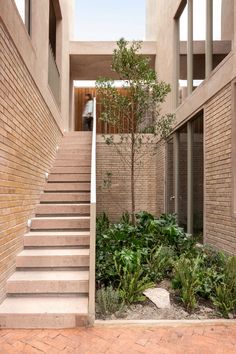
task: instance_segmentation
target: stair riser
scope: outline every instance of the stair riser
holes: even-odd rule
[[[57,174],[61,174],[59,173],[66,174],[78,174],[76,173],[84,174],[82,173],[86,174],[91,173],[91,166],[72,167],[71,167],[66,166],[64,167],[53,167],[50,172],[50,173]]]
[[[36,215],[44,215],[63,214],[89,214],[90,212],[90,206],[89,204],[85,205],[53,205],[41,204],[36,207],[36,212],[35,210]]]
[[[74,140],[68,141],[70,140],[64,141],[62,142],[59,147],[59,151],[63,150],[67,148],[74,148],[82,150],[86,150],[91,149],[92,144],[91,143],[91,139],[89,140]]]
[[[90,173],[88,174],[50,174],[48,180],[48,182],[90,182],[91,178],[91,174]]]
[[[71,191],[75,192],[82,191],[90,191],[90,183],[55,183],[51,182],[53,183],[47,183],[44,190],[48,192],[67,191]]]
[[[48,294],[53,293],[53,294],[57,293],[62,294],[67,293],[88,293],[88,284],[89,286],[88,280],[81,281],[75,280],[51,281],[46,281],[40,280],[42,281],[8,281],[7,286],[7,292],[10,294]]]
[[[21,268],[27,268],[38,267],[42,268],[47,267],[85,267],[89,266],[89,256],[75,255],[77,256],[54,256],[20,256],[18,255],[16,259],[16,267]]]
[[[89,236],[82,236],[78,237],[74,236],[69,236],[65,237],[61,236],[47,236],[49,237],[43,236],[24,236],[24,246],[27,247],[55,247],[60,246],[58,247],[67,246],[88,246],[90,240]]]
[[[48,329],[53,328],[71,328],[83,326],[87,326],[90,323],[88,314],[81,315],[75,314],[51,314],[45,313],[43,314],[14,314],[0,315],[0,328],[8,328],[12,329],[17,328],[17,329],[38,328]]]
[[[75,159],[76,160],[72,159],[68,160],[69,159],[56,159],[53,165],[53,167],[76,167],[80,168],[81,167],[90,167],[91,165],[91,159],[79,159],[81,160]]]
[[[56,159],[62,159],[75,160],[81,161],[91,159],[91,151],[86,151],[86,150],[82,152],[81,151],[77,154],[69,152],[71,151],[67,152],[63,151],[64,152],[59,152],[56,157]]]
[[[72,193],[46,193],[41,195],[41,202],[64,202],[90,202],[90,193],[82,193],[84,192],[76,194]]]
[[[40,230],[57,229],[55,230],[62,229],[88,229],[90,226],[90,220],[88,219],[74,220],[66,220],[62,219],[54,220],[56,219],[50,220],[42,220],[35,218],[37,219],[32,220],[31,229],[34,230]]]

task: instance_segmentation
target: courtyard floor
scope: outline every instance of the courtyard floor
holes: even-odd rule
[[[104,353],[109,354],[132,354],[136,353],[163,354],[236,354],[236,324],[230,324],[228,325],[204,325],[199,326],[195,325],[179,325],[175,327],[153,326],[96,326],[92,328],[81,328],[61,330],[0,330],[0,354],[7,354],[50,353],[48,354],[65,353],[98,354]]]

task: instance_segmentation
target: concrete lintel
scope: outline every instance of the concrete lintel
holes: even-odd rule
[[[231,50],[231,41],[229,40],[219,40],[217,41],[213,41],[213,54],[228,54]],[[193,41],[193,53],[194,55],[199,54],[205,54],[205,41]],[[180,44],[180,55],[187,55],[187,42],[185,41],[181,41]]]
[[[114,50],[118,47],[115,41],[71,41],[70,44],[70,55],[112,55]],[[142,47],[140,51],[140,54],[147,55],[156,55],[156,42],[154,41],[143,41],[142,43]]]

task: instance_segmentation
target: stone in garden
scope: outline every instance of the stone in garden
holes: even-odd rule
[[[158,308],[162,309],[169,308],[171,307],[170,302],[170,297],[169,293],[166,289],[160,288],[149,288],[142,293],[153,302]]]

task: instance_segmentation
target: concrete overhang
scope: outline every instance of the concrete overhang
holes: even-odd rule
[[[193,41],[193,79],[204,80],[205,78],[205,41]],[[213,68],[219,65],[219,64],[228,54],[231,50],[231,41],[224,40],[220,41],[213,41]],[[187,41],[180,41],[180,80],[187,80]]]
[[[231,50],[231,41],[227,40],[221,40],[217,41],[213,41],[213,54],[215,55],[220,54],[218,55],[228,54]],[[193,44],[193,53],[194,55],[198,55],[205,54],[205,41],[194,41]],[[185,41],[181,41],[180,44],[180,55],[187,55],[187,42]]]
[[[70,42],[70,66],[71,76],[73,80],[96,80],[97,78],[106,76],[114,79],[118,79],[114,72],[111,71],[111,66],[113,50],[117,48],[116,42],[110,41],[97,41],[95,42],[77,41],[75,42]],[[150,58],[150,65],[153,69],[155,68],[156,50],[156,42],[152,41],[143,41],[141,50],[139,54],[147,56]]]

